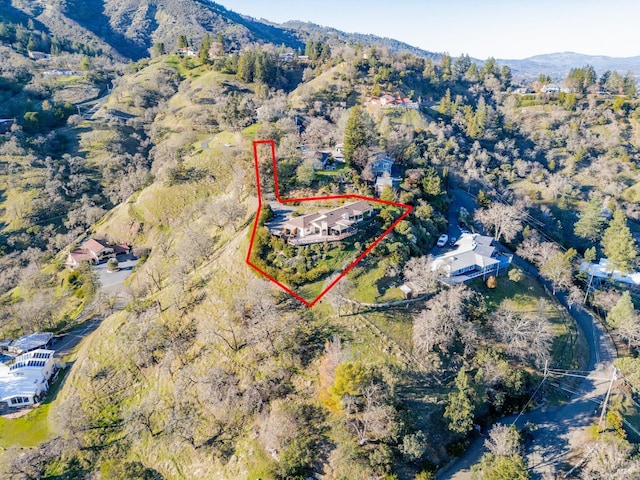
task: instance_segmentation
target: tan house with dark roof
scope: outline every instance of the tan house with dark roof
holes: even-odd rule
[[[292,218],[283,224],[282,233],[292,244],[305,244],[341,240],[356,233],[355,225],[372,216],[373,209],[367,202],[359,201],[323,212],[312,213]]]

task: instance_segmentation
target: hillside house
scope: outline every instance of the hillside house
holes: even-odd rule
[[[313,152],[307,156],[311,158],[314,170],[328,170],[336,168],[330,155],[330,151],[322,150],[322,151]]]
[[[367,202],[359,201],[330,210],[294,217],[284,223],[281,231],[271,233],[284,235],[291,244],[299,245],[341,240],[354,234],[358,231],[354,226],[372,216],[374,210]]]
[[[56,369],[53,350],[38,349],[21,355],[17,357],[10,363],[0,363],[0,412],[5,412],[37,403],[45,394],[49,387],[49,382]]]
[[[397,98],[393,96],[388,94],[384,94],[386,95],[382,95],[379,99],[379,102],[381,106],[388,106],[392,105],[395,101]]]
[[[386,187],[388,186],[395,190],[398,188],[402,180],[401,178],[392,176],[387,174],[382,175],[377,177],[375,184],[376,193],[380,196]]]
[[[561,89],[558,85],[554,84],[546,84],[548,85],[544,85],[541,89],[541,92],[547,94],[554,94],[558,93],[562,90]]]
[[[491,275],[497,276],[507,269],[512,260],[512,256],[501,255],[493,245],[493,237],[464,233],[456,243],[456,249],[435,257],[431,267],[433,271],[440,270],[444,273],[443,282],[453,285],[463,283],[480,276],[484,279]]]
[[[0,119],[0,134],[5,134],[10,132],[12,127],[14,123],[14,119]]]
[[[386,174],[391,176],[394,164],[394,160],[386,154],[379,154],[376,158],[371,161],[371,169],[373,173],[377,176],[381,176]]]
[[[44,52],[36,51],[28,51],[28,54],[29,58],[36,60],[48,59],[50,55]]]
[[[81,73],[72,70],[52,69],[50,70],[46,70],[41,73],[45,76],[69,76],[78,75]]]
[[[180,48],[177,50],[177,54],[182,57],[186,56],[189,57],[195,57],[199,54],[198,53],[193,47],[188,47],[184,48]]]
[[[607,258],[601,258],[598,263],[593,263],[583,262],[580,267],[580,271],[587,272],[589,277],[589,281],[590,285],[595,286],[610,283],[628,287],[635,289],[640,288],[640,272],[623,272],[614,268],[610,263]]]
[[[109,258],[113,258],[119,255],[130,253],[130,247],[125,244],[111,245],[104,241],[91,238],[82,243],[79,249],[69,253],[64,264],[71,268],[76,268],[83,263],[88,263],[97,264]]]
[[[53,333],[47,332],[38,332],[22,336],[12,342],[7,346],[7,350],[10,354],[17,355],[21,355],[30,351],[44,348],[50,345],[54,336]]]
[[[402,108],[419,109],[419,103],[414,101],[407,97],[396,97],[386,94],[380,97],[371,97],[366,100],[365,104],[372,106],[379,106],[387,108]]]

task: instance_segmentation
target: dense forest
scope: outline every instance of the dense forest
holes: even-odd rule
[[[590,432],[586,441],[591,452],[576,473],[580,478],[633,478],[640,468],[634,433],[623,426],[634,419],[640,387],[638,292],[612,279],[597,288],[580,264],[607,258],[613,271],[637,271],[640,224],[640,108],[633,73],[575,67],[562,79],[541,73],[535,82],[523,82],[505,64],[404,49],[402,45],[293,23],[283,30],[201,2],[185,2],[185,16],[206,10],[205,21],[181,30],[153,24],[165,2],[142,2],[135,10],[110,0],[115,19],[88,19],[90,2],[57,2],[53,5],[0,1],[0,57],[0,126],[9,125],[0,136],[0,339],[44,330],[64,334],[81,322],[99,318],[100,326],[69,355],[54,397],[21,419],[0,419],[0,470],[7,479],[64,478],[430,479],[500,417],[537,406],[562,404],[569,394],[543,381],[548,368],[586,370],[590,358],[585,338],[570,312],[592,310],[613,334],[620,356],[615,362],[626,382],[615,391],[605,433]],[[413,206],[412,213],[311,310],[249,268],[244,262],[258,203],[252,141],[275,140],[281,189],[293,197],[359,194]],[[332,272],[357,257],[373,240],[368,230],[345,243],[293,247],[264,227],[272,212],[265,208],[257,236],[259,262],[280,268],[281,280],[315,296],[333,279]],[[513,262],[506,275],[446,287],[432,264],[431,252],[452,219],[465,228],[491,235],[522,263]],[[121,289],[105,289],[91,265],[72,270],[63,265],[68,253],[89,237],[132,245],[139,262]],[[473,470],[478,479],[529,478],[527,450],[533,431],[497,426],[487,433],[487,451]],[[377,191],[375,163],[382,154],[393,159],[399,180]],[[388,228],[399,214],[392,208],[380,208],[370,230]],[[345,156],[330,169],[316,167],[322,152],[332,157],[339,147]],[[399,286],[413,284],[418,299],[405,304]],[[461,194],[477,207],[475,213],[457,204]],[[269,179],[272,165],[262,161],[260,171]],[[266,182],[263,193],[270,200],[274,186]],[[306,213],[304,205],[293,205],[295,215]],[[61,34],[72,20],[74,34]],[[380,104],[386,97],[406,104]],[[100,25],[113,28],[100,36]],[[136,27],[123,29],[133,17]]]

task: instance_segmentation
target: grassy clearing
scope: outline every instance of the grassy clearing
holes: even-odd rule
[[[364,303],[382,303],[402,300],[402,295],[398,288],[394,285],[394,280],[385,276],[385,267],[381,262],[371,268],[359,268],[354,270],[349,277],[354,282],[354,288],[351,293],[352,298],[357,301]]]
[[[345,173],[348,169],[346,163],[337,162],[335,170],[323,170],[315,172],[317,177],[321,180],[333,181],[336,177],[340,175]]]
[[[396,310],[376,311],[365,314],[368,319],[393,340],[406,350],[407,352],[411,352],[413,348],[412,339],[412,332],[413,326],[412,315],[412,311],[404,309],[394,309]]]
[[[300,84],[297,88],[290,93],[289,100],[291,108],[304,108],[304,99],[311,97],[315,94],[330,87],[339,85],[341,81],[335,78],[346,74],[346,63],[342,63],[324,72],[308,82]]]
[[[246,478],[249,480],[260,480],[271,476],[273,460],[256,440],[252,440],[236,454],[241,458],[243,458],[248,471]]]
[[[625,430],[627,433],[627,439],[634,443],[640,442],[640,434],[636,433],[636,431],[640,431],[640,410],[636,405],[630,393],[621,389],[618,391],[614,391],[614,395],[612,403],[612,407],[619,411],[623,418],[637,430],[635,431],[625,425]]]
[[[428,126],[427,122],[418,110],[408,109],[386,109],[385,112],[393,124],[403,124],[411,126],[417,130],[425,130]]]
[[[640,182],[632,186],[627,189],[623,194],[623,196],[627,201],[632,202],[640,202]]]
[[[539,298],[548,298],[544,289],[533,277],[525,274],[520,282],[514,282],[504,275],[498,278],[498,287],[494,289],[489,289],[481,278],[475,279],[469,283],[469,286],[484,297],[490,311],[495,311],[506,301],[509,308],[515,311],[522,312],[529,312],[536,311]]]
[[[243,137],[251,140],[255,139],[255,137],[261,125],[257,124],[253,124],[246,128],[241,131]]]

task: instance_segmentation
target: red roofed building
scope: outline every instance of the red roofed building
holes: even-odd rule
[[[65,262],[66,265],[72,268],[77,268],[80,264],[84,262],[96,264],[106,259],[114,257],[118,255],[130,253],[130,248],[127,244],[111,245],[104,241],[91,238],[82,243],[79,250],[70,252]]]

